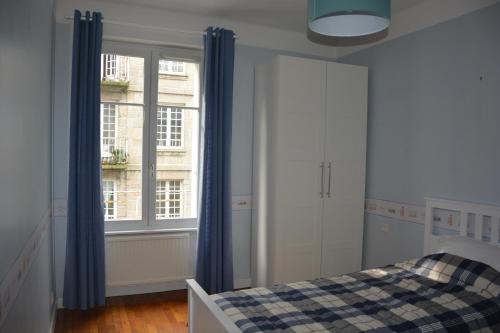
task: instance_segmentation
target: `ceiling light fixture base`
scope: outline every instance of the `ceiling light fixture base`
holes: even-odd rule
[[[309,28],[314,32],[324,35],[338,37],[353,37],[370,35],[384,30],[389,27],[391,18],[391,0],[308,0],[308,20]]]

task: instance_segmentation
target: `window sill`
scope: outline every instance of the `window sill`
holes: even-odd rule
[[[107,170],[123,170],[127,169],[128,165],[127,163],[118,163],[114,164],[108,163],[101,163],[102,169]]]
[[[136,235],[159,234],[171,233],[192,232],[197,232],[199,228],[171,228],[169,229],[154,229],[150,230],[146,229],[140,230],[141,229],[135,230],[130,230],[110,231],[106,231],[105,233],[105,237],[122,236]]]
[[[187,152],[186,150],[182,148],[178,149],[166,148],[157,148],[157,153],[162,154],[183,154]]]
[[[167,79],[176,80],[180,80],[185,81],[189,79],[188,75],[187,75],[184,73],[174,73],[160,72],[158,73],[160,77],[160,78]]]

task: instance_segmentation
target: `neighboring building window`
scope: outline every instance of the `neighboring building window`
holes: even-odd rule
[[[157,121],[157,147],[162,148],[182,148],[183,113],[181,108],[171,107],[166,107],[160,106],[158,110]]]
[[[108,103],[102,103],[101,106],[101,154],[102,158],[110,158],[116,145],[117,129],[117,122],[116,105]]]
[[[111,180],[102,180],[102,187],[104,203],[104,214],[105,220],[116,220],[116,183]]]
[[[160,180],[156,182],[156,219],[163,219],[181,217],[182,207],[182,195],[181,191],[182,181],[180,180]]]
[[[159,62],[159,73],[162,74],[185,75],[185,63],[183,62],[168,60],[161,59]]]
[[[101,61],[101,71],[103,80],[123,80],[128,81],[128,57],[116,55],[117,54],[102,54]]]
[[[114,77],[116,74],[116,60],[117,56],[113,54],[105,54],[104,57],[104,77]]]

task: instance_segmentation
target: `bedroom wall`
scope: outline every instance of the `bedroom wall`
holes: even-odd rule
[[[0,200],[0,333],[48,332],[53,318],[53,307],[52,241],[50,223],[51,191],[51,104],[53,0],[2,0],[0,6]],[[32,251],[35,239],[38,246]]]
[[[173,12],[145,6],[138,6],[91,0],[56,1],[56,30],[55,61],[58,65],[55,70],[54,143],[54,164],[53,197],[57,212],[54,217],[56,282],[57,297],[62,298],[65,253],[66,231],[65,201],[67,197],[68,148],[67,143],[68,131],[69,88],[71,60],[71,40],[72,22],[64,18],[73,15],[74,9],[101,11],[106,20],[135,23],[134,27],[112,24],[104,24],[104,39],[202,48],[202,37],[195,34],[174,33],[163,28],[185,29],[192,31],[203,31],[208,25],[221,26],[232,29],[238,34],[235,65],[233,127],[234,132],[232,154],[233,171],[232,176],[232,196],[250,196],[252,191],[253,93],[253,72],[255,64],[262,62],[278,53],[327,58],[335,58],[335,48],[313,43],[306,38],[306,34],[259,26],[226,20],[209,16],[198,16]],[[233,211],[233,243],[238,245],[234,247],[234,273],[237,286],[242,287],[250,285],[251,206],[246,209]]]
[[[442,114],[432,121],[430,127],[425,121],[435,117],[427,108],[424,113],[414,114],[423,100],[429,106],[433,89],[426,87],[437,77],[434,72],[443,63],[447,64],[447,56],[440,56],[435,64],[431,58],[442,47],[455,56],[455,50],[463,59],[456,63],[457,68],[469,60],[469,41],[456,36],[445,46],[438,41],[426,42],[433,30],[449,24],[462,25],[453,22],[466,18],[463,17],[377,46],[341,59],[342,62],[350,62],[373,66],[371,77],[370,116],[367,193],[369,197],[423,205],[423,195],[432,195],[477,201],[490,202],[496,200],[492,195],[476,196],[474,192],[461,193],[453,190],[454,180],[447,180],[445,185],[438,185],[447,166],[439,166],[451,155],[446,149],[452,146],[452,142],[439,142],[445,151],[431,167],[439,167],[437,176],[431,168],[422,175],[419,170],[427,166],[427,161],[420,158],[427,156],[435,157],[434,142],[442,141],[442,135],[456,137],[460,131],[449,127],[450,109],[437,108]],[[301,55],[312,57],[327,57],[335,52],[324,47],[315,48],[306,43],[298,42],[300,36],[269,30],[265,39],[258,40],[263,30],[232,22],[220,21],[207,17],[200,19],[155,10],[86,0],[58,1],[58,23],[56,27],[56,63],[55,82],[54,199],[65,201],[67,186],[67,131],[69,96],[68,86],[71,51],[71,26],[63,17],[72,15],[73,8],[102,10],[107,19],[118,20],[122,19],[150,25],[167,25],[182,21],[180,27],[191,30],[200,30],[210,24],[233,27],[240,37],[237,41],[235,71],[233,128],[234,132],[232,154],[233,171],[232,178],[234,196],[251,196],[252,170],[253,71],[255,65],[263,62],[277,54]],[[365,266],[377,266],[403,259],[418,256],[421,251],[423,240],[423,226],[366,214]],[[242,285],[250,279],[251,210],[233,210],[233,233],[235,278]],[[104,32],[107,37],[155,43],[159,41],[181,45],[201,46],[201,39],[197,36],[171,35],[160,29],[132,28],[107,25]],[[58,297],[62,296],[62,278],[64,269],[65,215],[54,218],[56,239],[56,261]],[[409,83],[406,77],[399,77],[398,72],[422,76],[419,66],[420,55],[406,50],[408,44],[413,46],[415,37],[423,33],[427,38],[420,37],[418,48],[420,53],[430,53],[424,60],[431,65],[427,77],[415,78]],[[491,29],[495,25],[490,16],[489,28],[474,18],[475,29]],[[453,126],[461,126],[468,120],[465,114],[453,120]],[[423,85],[419,91],[407,94],[405,86]],[[424,183],[428,187],[422,188],[420,176],[426,178],[428,174],[432,178]],[[447,41],[455,28],[451,26],[444,35]],[[275,49],[271,49],[273,40],[280,40]],[[453,187],[446,192],[441,189],[447,184]],[[443,89],[437,93],[447,96],[447,92]],[[427,139],[426,132],[432,132],[432,137]],[[388,48],[394,44],[397,51]],[[389,232],[382,231],[387,225]],[[442,82],[444,75],[437,78]],[[413,155],[406,153],[412,149]],[[481,57],[476,55],[474,61]]]
[[[54,76],[54,112],[53,116],[54,128],[53,134],[54,138],[53,159],[53,199],[55,203],[57,199],[64,202],[64,210],[63,214],[54,214],[53,218],[54,232],[54,245],[56,290],[57,298],[62,301],[65,259],[66,249],[66,205],[68,185],[69,153],[69,125],[71,68],[72,36],[72,31],[69,24],[62,24],[56,23],[55,28],[55,41],[54,62],[59,65],[55,67]]]
[[[371,198],[423,206],[425,196],[500,205],[500,132],[498,128],[500,121],[500,3],[472,13],[341,58],[339,62],[368,66],[370,71],[369,90],[367,174],[366,198]],[[364,267],[374,267],[421,255],[423,244],[423,225],[382,217],[366,213],[365,222]]]
[[[254,73],[255,65],[267,61],[277,54],[282,54],[324,58],[321,53],[307,55],[294,51],[292,47],[287,50],[281,50],[242,45],[238,38],[236,48],[234,83],[233,134],[232,151],[232,196],[252,196],[252,177],[253,127],[253,105]],[[68,150],[68,130],[69,90],[71,59],[71,38],[72,25],[66,22],[58,22],[56,28],[55,61],[58,65],[55,70],[54,140],[54,178],[53,182],[54,198],[57,202],[64,202],[67,196]],[[234,274],[237,287],[250,286],[251,225],[251,211],[249,206],[247,209],[233,211]],[[57,292],[57,297],[62,298],[66,235],[66,216],[62,214],[54,217],[55,233],[55,252]],[[152,34],[149,38],[158,38],[166,42],[170,41],[169,36]],[[132,32],[113,30],[115,34],[126,35]],[[198,36],[196,40],[185,39],[193,43],[198,43],[202,40]]]

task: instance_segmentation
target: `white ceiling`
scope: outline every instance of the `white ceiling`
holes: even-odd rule
[[[246,23],[267,26],[287,30],[302,32],[306,32],[306,22],[307,0],[102,0],[100,1],[152,7],[198,15],[207,15],[224,19]],[[392,0],[393,14],[412,7],[425,0]]]

